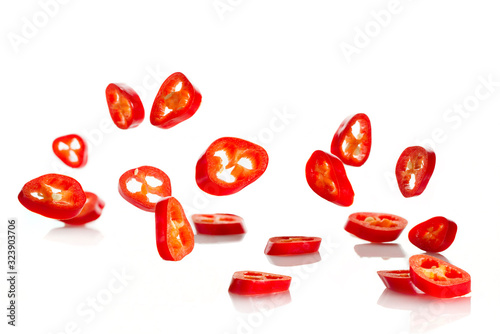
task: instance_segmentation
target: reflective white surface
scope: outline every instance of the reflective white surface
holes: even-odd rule
[[[124,2],[116,0],[60,3],[57,12],[15,52],[8,38],[3,38],[0,87],[2,94],[2,119],[0,123],[2,187],[1,268],[5,268],[5,236],[7,217],[18,217],[19,305],[17,329],[8,328],[2,312],[2,331],[26,333],[293,333],[297,332],[388,333],[469,333],[481,328],[497,331],[500,308],[500,223],[499,214],[500,160],[496,143],[500,116],[500,60],[498,4],[491,1],[401,1],[398,13],[348,60],[340,47],[354,43],[359,30],[375,25],[374,15],[392,6],[390,1],[331,2],[245,1]],[[124,171],[144,165],[159,167],[170,176],[174,196],[181,202],[188,216],[195,213],[231,212],[245,218],[246,236],[229,237],[196,236],[195,250],[180,262],[165,262],[159,257],[155,243],[154,214],[134,208],[117,194],[118,179]],[[442,300],[425,296],[405,296],[386,290],[375,271],[407,268],[410,255],[423,253],[408,241],[407,232],[417,224],[439,214],[458,223],[457,240],[441,255],[472,275],[472,293],[462,298]],[[304,175],[305,163],[315,149],[328,151],[335,132],[345,116],[364,111],[372,121],[373,143],[371,155],[363,167],[345,167],[356,195],[352,207],[342,208],[324,200],[309,189]],[[212,141],[225,135],[254,141],[266,149],[270,157],[268,169],[259,180],[233,196],[215,197],[201,192],[194,181],[196,161]],[[27,211],[16,199],[25,182],[52,171],[70,175],[107,202],[100,220],[83,227],[70,227]],[[182,71],[203,94],[202,106],[192,118],[166,131],[152,126],[147,116],[162,80],[175,71]],[[423,143],[434,144],[437,158],[436,169],[423,195],[404,199],[395,183],[394,168],[399,155],[406,147]],[[398,240],[385,245],[373,245],[350,235],[342,229],[349,214],[359,211],[387,212],[405,217],[410,223]],[[138,128],[122,131],[111,123],[103,91],[110,82],[125,82],[139,92],[146,110],[146,119]],[[242,298],[226,292],[234,271],[255,270],[293,276],[289,293],[277,296]],[[304,235],[324,238],[319,253],[303,257],[279,259],[263,254],[268,238],[280,235]],[[87,166],[77,171],[64,166],[51,151],[52,140],[74,132],[86,138],[91,149]],[[2,36],[22,35],[24,17],[31,21],[42,10],[37,0],[0,4]],[[7,281],[0,280],[1,305],[6,304]]]

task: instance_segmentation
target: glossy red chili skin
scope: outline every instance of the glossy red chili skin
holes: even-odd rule
[[[241,234],[245,233],[244,221],[240,216],[229,214],[215,213],[217,214],[196,214],[192,215],[192,220],[196,230],[198,234],[215,235],[228,235]]]
[[[112,119],[116,126],[121,129],[127,129],[134,128],[141,124],[145,117],[145,111],[141,99],[134,89],[123,83],[112,83],[107,86],[105,93],[109,111]]]
[[[345,170],[344,166],[340,160],[334,156],[321,150],[316,150],[311,156],[307,162],[305,172],[307,182],[311,189],[318,195],[326,200],[341,206],[351,206],[354,200],[354,192]]]
[[[78,181],[68,176],[57,174],[45,174],[26,183],[19,194],[18,199],[21,204],[29,210],[49,218],[58,219],[69,219],[78,215],[82,209],[86,201],[86,195]],[[54,192],[53,188],[59,190]]]
[[[157,202],[155,213],[156,229],[156,240],[158,252],[162,259],[170,261],[178,261],[182,259],[192,251],[194,247],[194,233],[181,205],[174,197],[168,197]]]
[[[454,222],[443,217],[437,216],[439,217],[434,217],[417,225],[410,230],[408,236],[411,243],[417,247],[427,252],[441,252],[447,249],[453,242],[455,238],[457,230],[457,226]]]
[[[254,271],[239,271],[234,273],[228,291],[231,293],[242,295],[256,295],[276,293],[286,291],[289,289],[291,282],[291,277],[283,275]]]
[[[88,159],[88,148],[86,143],[83,138],[76,134],[70,134],[63,136],[59,137],[54,140],[52,146],[53,151],[58,158],[64,163],[70,167],[75,168],[80,168],[84,167],[87,163]]]
[[[95,194],[91,192],[85,192],[87,198],[85,203],[82,209],[78,215],[72,218],[61,221],[69,225],[81,225],[97,220],[101,216],[103,208],[105,207],[105,202]]]
[[[371,122],[366,114],[362,113],[359,113],[348,117],[343,121],[335,134],[331,143],[331,153],[339,158],[344,164],[352,166],[358,167],[364,164],[368,158],[371,150],[372,140]],[[357,123],[360,125],[360,132],[358,136],[353,135],[352,127]]]
[[[471,292],[471,277],[466,271],[440,259],[432,256],[422,254],[411,256],[409,260],[410,268],[410,276],[413,283],[417,288],[429,295],[440,298],[450,298],[465,295]]]
[[[358,212],[350,215],[345,226],[345,230],[361,239],[373,242],[388,242],[396,240],[402,232],[408,223],[406,219],[395,215],[383,213],[363,212]]]
[[[395,172],[399,188],[403,196],[407,198],[420,195],[425,190],[435,168],[436,156],[434,152],[430,148],[426,148],[419,146],[413,146],[405,149],[400,156],[397,162]],[[414,175],[414,185],[411,184],[412,175]]]
[[[151,124],[160,128],[166,129],[170,128],[191,117],[196,113],[202,101],[202,97],[198,89],[192,85],[185,75],[179,72],[175,72],[164,81],[157,94],[154,100],[150,116]],[[167,108],[172,110],[166,114],[164,114]],[[178,85],[183,86],[178,90]]]
[[[258,145],[242,139],[231,137],[223,137],[214,141],[201,156],[198,161],[196,167],[196,182],[200,189],[212,195],[219,196],[231,195],[238,192],[258,179],[264,173],[267,168],[269,158],[265,149]],[[233,178],[232,182],[226,181],[218,177],[218,173],[229,173],[229,176]],[[252,169],[247,168],[239,163],[242,159],[246,159],[248,163],[252,163]],[[221,151],[225,156],[226,160],[218,156]]]
[[[389,271],[377,271],[377,273],[384,284],[387,288],[393,291],[401,293],[410,294],[421,294],[422,292],[416,288],[411,280],[409,270],[391,270]]]
[[[143,166],[129,170],[120,177],[118,189],[121,196],[127,201],[133,205],[143,210],[151,212],[155,211],[156,202],[150,201],[147,195],[152,194],[164,198],[171,196],[171,186],[169,176],[159,169],[151,166]],[[142,184],[140,192],[131,192],[127,187],[127,183],[133,180]],[[161,185],[155,186],[151,186],[147,184],[146,177],[153,177],[162,182]]]
[[[322,239],[318,237],[292,236],[281,236],[279,237],[273,237],[269,239],[264,252],[267,255],[277,255],[281,256],[302,254],[318,252]]]

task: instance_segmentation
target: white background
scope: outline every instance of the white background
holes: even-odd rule
[[[18,217],[19,237],[18,333],[230,333],[339,332],[403,333],[416,332],[462,333],[489,326],[491,332],[498,330],[500,253],[498,125],[500,121],[500,61],[498,1],[388,1],[271,1],[257,0],[151,1],[68,1],[49,8],[50,18],[37,1],[1,1],[2,56],[0,85],[2,117],[0,124],[1,146],[2,269],[6,264],[5,232],[8,217]],[[162,261],[155,248],[154,215],[131,206],[118,195],[117,180],[124,171],[143,165],[157,166],[170,176],[174,196],[182,203],[188,214],[222,212],[236,213],[245,219],[248,232],[242,240],[211,240],[199,237],[192,253],[178,263]],[[375,271],[407,268],[409,255],[422,253],[407,240],[407,231],[420,222],[440,214],[458,223],[457,240],[442,255],[472,275],[472,294],[451,300],[398,295],[385,290]],[[322,199],[309,189],[304,176],[305,163],[315,149],[329,150],[333,135],[346,115],[364,111],[373,123],[373,150],[365,166],[345,168],[356,194],[353,206],[344,209]],[[220,198],[204,194],[195,184],[195,162],[212,141],[223,136],[236,136],[264,146],[270,157],[268,169],[259,180],[237,194]],[[61,223],[30,212],[19,204],[16,196],[26,182],[48,172],[61,172],[76,178],[86,190],[96,193],[107,202],[101,219],[85,227],[68,229]],[[149,110],[160,84],[169,74],[182,71],[204,95],[200,110],[190,119],[167,131],[149,124]],[[392,174],[397,160],[404,148],[424,142],[435,146],[437,167],[424,194],[407,200],[400,194]],[[393,246],[372,246],[342,230],[348,215],[357,211],[388,212],[406,217],[410,224]],[[294,283],[285,299],[233,299],[226,293],[233,271],[256,270],[292,275]],[[124,82],[139,91],[147,113],[145,121],[136,129],[122,131],[111,124],[103,90],[110,82]],[[283,266],[262,254],[268,238],[279,235],[322,236],[321,261],[311,265]],[[66,168],[50,150],[54,137],[76,132],[87,139],[91,148],[88,165],[79,171]],[[381,28],[374,14],[393,9]],[[6,305],[7,281],[0,280],[1,304]],[[463,116],[448,109],[470,103]],[[348,44],[358,49],[348,58],[341,50]],[[368,29],[371,36],[364,39],[358,31]],[[2,305],[2,333],[7,325]],[[96,311],[88,304],[97,299]],[[278,122],[276,114],[289,115]],[[486,87],[481,80],[497,84]]]

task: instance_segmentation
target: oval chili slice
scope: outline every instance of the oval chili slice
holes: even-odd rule
[[[372,138],[370,121],[367,115],[362,113],[348,116],[341,124],[334,136],[331,145],[331,153],[339,158],[344,164],[352,166],[360,166],[364,164],[368,158],[371,150]]]
[[[345,230],[350,233],[351,233],[360,238],[372,242],[387,242],[396,240],[407,225],[407,220],[401,217],[395,215],[383,213],[363,212],[358,212],[350,215],[345,226]]]
[[[119,192],[124,199],[135,206],[145,211],[154,212],[156,204],[160,199],[171,196],[171,186],[169,176],[157,168],[149,166],[142,166],[130,170],[124,173],[119,180]]]
[[[389,271],[377,271],[377,273],[384,284],[387,288],[393,291],[401,293],[410,294],[418,294],[423,292],[416,288],[411,280],[409,270],[391,270]]]
[[[123,83],[112,83],[107,86],[105,91],[107,103],[111,118],[117,127],[121,129],[127,129],[137,127],[145,119],[145,111],[141,100],[135,90]]]
[[[258,179],[266,170],[268,163],[268,155],[263,147],[242,139],[231,137],[224,137],[216,140],[211,144],[197,162],[196,169],[196,181],[201,190],[213,195],[220,196],[233,194],[238,192]]]
[[[417,225],[410,230],[408,235],[411,243],[417,247],[427,252],[441,252],[447,249],[453,242],[455,238],[457,230],[457,226],[454,222],[443,217],[434,217]]]
[[[431,149],[427,149],[420,146],[413,146],[405,149],[400,156],[397,162],[395,172],[399,189],[404,197],[411,197],[419,195],[424,191],[433,173],[436,161],[436,155]]]
[[[91,192],[85,192],[86,197],[86,201],[82,209],[78,215],[72,218],[68,219],[62,220],[65,224],[72,225],[82,225],[94,221],[100,217],[103,209],[105,205],[104,201],[95,194]]]
[[[340,160],[334,156],[321,150],[316,150],[307,161],[305,173],[308,184],[313,191],[321,197],[331,202],[341,206],[348,206],[352,205],[354,198],[354,192],[348,178],[347,177],[344,166]]]
[[[226,235],[241,234],[245,233],[244,223],[243,219],[239,216],[230,214],[215,213],[217,214],[196,214],[192,215],[192,220],[196,230],[198,234],[217,235]]]
[[[289,276],[268,273],[256,271],[238,271],[233,274],[229,288],[229,292],[241,295],[252,295],[267,294],[287,291],[289,289],[291,281],[291,277]]]
[[[164,81],[157,94],[154,100],[150,116],[150,120],[152,125],[165,129],[171,128],[181,122],[186,120],[195,114],[201,103],[202,97],[199,91],[191,83],[184,74],[177,72],[171,75]]]
[[[410,268],[410,277],[415,286],[427,294],[440,298],[450,298],[464,295],[471,292],[471,277],[467,272],[447,262],[432,256],[422,254],[411,256],[409,260]]]
[[[58,158],[63,162],[70,167],[75,168],[79,168],[83,167],[87,164],[88,158],[88,148],[86,143],[84,139],[78,135],[74,134],[70,134],[56,138],[53,142],[52,147],[53,151]]]
[[[60,219],[69,219],[78,215],[82,209],[86,201],[86,195],[78,181],[68,176],[57,174],[46,174],[27,182],[22,189],[18,196],[19,202],[29,210],[49,218]]]
[[[191,252],[194,247],[194,233],[181,205],[174,197],[169,197],[159,201],[156,206],[155,214],[156,228],[156,241],[159,254],[164,260],[175,261],[179,261]]]
[[[283,236],[279,237],[273,237],[269,239],[265,249],[264,253],[268,255],[292,255],[309,253],[313,253],[318,251],[321,243],[322,238],[316,237],[294,236]]]

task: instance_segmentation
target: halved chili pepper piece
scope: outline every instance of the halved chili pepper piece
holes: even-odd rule
[[[240,216],[229,214],[215,213],[217,214],[196,214],[192,215],[192,219],[195,227],[198,234],[217,235],[226,235],[241,234],[245,233],[244,221]]]
[[[282,236],[280,237],[273,237],[269,239],[265,249],[264,253],[268,255],[293,255],[318,252],[322,239],[318,237],[292,236]]]
[[[84,139],[78,135],[74,134],[70,134],[56,138],[53,142],[52,147],[53,151],[59,159],[67,165],[73,168],[79,168],[83,167],[87,164],[88,158],[88,150],[87,145]]]
[[[100,217],[103,209],[105,205],[104,201],[95,194],[91,192],[85,192],[86,197],[86,201],[82,209],[78,215],[72,218],[68,219],[61,219],[65,224],[72,225],[82,225],[94,221]]]
[[[341,206],[348,206],[352,205],[354,198],[354,192],[347,176],[344,166],[340,160],[334,156],[321,150],[316,150],[311,156],[307,162],[305,171],[307,182],[312,190],[321,197],[331,202]]]
[[[124,199],[135,206],[145,211],[154,212],[156,204],[160,199],[171,196],[171,186],[169,176],[157,168],[149,166],[142,166],[130,170],[126,172],[120,177],[118,190]]]
[[[368,158],[370,153],[372,140],[371,127],[370,121],[367,115],[362,113],[348,116],[341,124],[334,136],[331,145],[331,153],[339,158],[344,164],[354,166],[360,166],[364,164]]]
[[[401,293],[412,294],[416,294],[423,293],[418,289],[417,289],[411,280],[409,270],[391,270],[387,271],[385,270],[383,271],[377,271],[377,273],[384,284],[388,289]]]
[[[407,220],[401,217],[395,215],[383,213],[363,212],[358,212],[350,215],[345,226],[346,231],[353,234],[359,238],[372,242],[389,242],[397,239],[403,230],[407,225]]]
[[[241,295],[252,295],[267,294],[288,291],[291,281],[291,277],[289,276],[268,273],[256,271],[238,271],[233,274],[231,283],[229,287],[229,292]]]
[[[152,125],[165,129],[171,128],[181,122],[186,120],[195,114],[201,103],[202,97],[199,91],[191,83],[184,74],[177,72],[171,75],[164,81],[157,94],[154,100],[150,116],[150,120]]]
[[[422,254],[411,256],[409,260],[410,268],[410,277],[415,286],[427,294],[440,298],[450,298],[464,295],[471,292],[471,277],[467,272],[447,262],[432,256]]]
[[[457,226],[454,222],[443,217],[434,217],[417,225],[410,230],[408,235],[411,243],[417,247],[427,252],[441,252],[447,249],[453,242],[455,238],[457,230]]]
[[[194,236],[193,231],[181,205],[174,197],[168,197],[157,202],[155,213],[156,229],[156,241],[159,254],[164,260],[175,261],[179,261],[191,252],[194,247]]]
[[[105,93],[108,106],[111,117],[116,126],[121,129],[127,129],[136,127],[145,119],[145,111],[141,100],[135,90],[123,83],[112,83],[107,86]]]
[[[19,202],[29,210],[49,218],[58,219],[69,219],[78,215],[82,209],[86,201],[86,195],[78,181],[68,176],[57,174],[46,174],[27,182],[22,189],[18,196]]]
[[[397,162],[395,171],[399,189],[404,197],[411,197],[419,195],[424,191],[434,171],[436,160],[436,155],[431,149],[418,146],[413,146],[405,149],[400,156]]]
[[[231,137],[224,137],[216,140],[211,144],[199,159],[196,166],[196,181],[201,190],[213,195],[220,196],[233,194],[241,190],[258,179],[266,170],[268,163],[268,155],[264,148],[258,145],[242,139]]]

